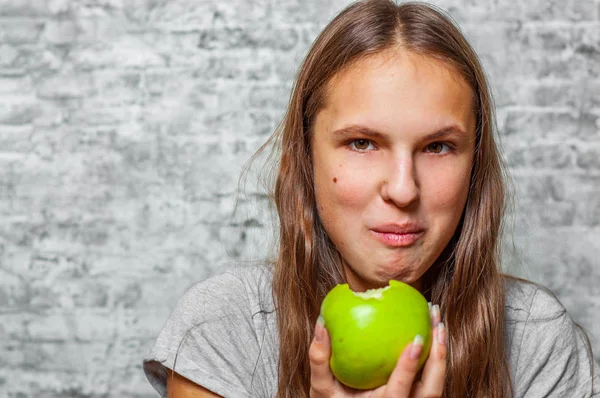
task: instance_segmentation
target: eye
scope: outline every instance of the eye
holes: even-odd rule
[[[427,147],[430,153],[439,154],[445,153],[445,152],[443,152],[445,146],[447,148],[446,153],[453,148],[449,145],[445,143],[437,142],[436,142],[429,144]]]
[[[350,145],[354,150],[361,152],[375,149],[374,145],[373,144],[370,140],[364,139],[356,139],[351,142]]]

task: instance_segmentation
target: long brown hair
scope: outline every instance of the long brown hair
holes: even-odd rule
[[[336,284],[344,282],[341,257],[323,229],[317,214],[314,194],[310,139],[315,117],[326,101],[328,84],[335,75],[352,63],[367,56],[393,48],[432,57],[444,63],[469,84],[475,96],[476,134],[475,152],[469,197],[457,230],[442,254],[423,277],[424,295],[431,301],[440,305],[449,333],[449,360],[445,392],[445,397],[502,397],[513,394],[504,348],[504,298],[503,277],[499,270],[500,255],[499,240],[506,201],[505,170],[494,137],[495,132],[494,111],[485,75],[477,56],[460,31],[443,11],[423,3],[404,3],[399,5],[387,0],[367,0],[353,3],[334,18],[317,38],[300,68],[285,117],[275,134],[260,150],[275,142],[281,158],[272,196],[279,216],[279,246],[274,266],[273,294],[276,305],[279,337],[278,397],[309,397],[310,378],[308,351],[314,327],[324,295]]]

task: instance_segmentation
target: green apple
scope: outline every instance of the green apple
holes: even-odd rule
[[[343,384],[356,389],[372,389],[386,384],[400,356],[407,345],[412,342],[418,333],[424,340],[423,348],[419,361],[419,369],[423,366],[432,344],[431,324],[428,303],[420,292],[408,284],[391,279],[388,286],[378,289],[372,289],[362,293],[352,291],[347,284],[338,284],[326,296],[321,306],[321,315],[331,340],[331,349],[330,366],[333,374]]]

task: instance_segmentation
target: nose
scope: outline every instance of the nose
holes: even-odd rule
[[[402,208],[407,207],[416,201],[419,196],[419,189],[414,161],[410,155],[402,155],[395,159],[391,162],[381,187],[381,196],[387,202],[392,202],[397,206]]]

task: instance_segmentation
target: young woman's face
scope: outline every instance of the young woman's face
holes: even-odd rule
[[[411,53],[397,51],[378,54],[361,60],[334,78],[329,87],[326,106],[316,117],[312,139],[315,191],[319,217],[326,231],[342,255],[347,280],[353,290],[360,291],[386,285],[390,279],[401,280],[420,289],[420,278],[439,256],[456,230],[466,203],[474,154],[475,130],[472,90],[457,74],[440,61]]]

